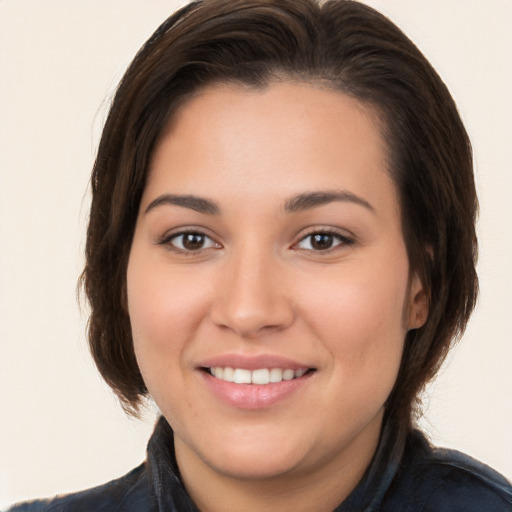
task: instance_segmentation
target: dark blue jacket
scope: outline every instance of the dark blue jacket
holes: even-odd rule
[[[512,512],[512,487],[506,479],[490,468],[459,452],[432,448],[420,431],[413,431],[406,440],[402,455],[396,463],[390,462],[389,444],[382,441],[370,467],[356,489],[333,512]],[[158,422],[148,446],[147,461],[123,477],[95,488],[47,500],[38,500],[13,506],[10,512],[198,512],[180,480],[174,455],[172,431],[163,416]]]

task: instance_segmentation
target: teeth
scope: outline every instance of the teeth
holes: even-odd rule
[[[288,369],[287,369],[283,371],[283,380],[291,380],[295,377],[295,373],[294,370]]]
[[[270,370],[269,374],[269,378],[270,382],[274,383],[282,381],[283,373],[281,369],[277,368],[274,368]]]
[[[227,367],[223,369],[223,374],[221,378],[226,381],[230,382],[234,382],[234,373],[235,373],[234,369]]]
[[[251,371],[243,369],[235,369],[234,372],[234,382],[238,384],[250,384],[251,382]]]
[[[271,383],[277,383],[282,381],[286,381],[301,377],[307,372],[307,369],[303,368],[297,370],[276,368],[266,369],[267,368],[253,370],[241,369],[235,369],[228,367],[213,367],[209,369],[211,374],[218,379],[239,384],[250,384],[265,385]]]
[[[270,381],[270,373],[268,369],[260,369],[252,371],[251,382],[254,384],[264,385],[269,383]]]

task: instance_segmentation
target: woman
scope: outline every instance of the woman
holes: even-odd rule
[[[38,501],[12,510],[292,510],[296,511],[511,510],[512,490],[503,477],[461,453],[433,449],[414,427],[418,393],[434,375],[454,340],[463,332],[477,296],[475,219],[477,206],[469,141],[448,91],[424,57],[394,25],[367,6],[343,0],[318,4],[311,0],[208,1],[193,3],[169,18],[143,47],[122,79],[105,125],[92,178],[93,194],[83,281],[92,309],[89,338],[96,365],[129,412],[136,413],[144,397],[151,396],[163,413],[149,444],[147,462],[116,482],[48,502]]]

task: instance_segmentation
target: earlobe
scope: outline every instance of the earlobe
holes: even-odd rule
[[[428,317],[428,295],[421,280],[417,274],[414,274],[411,282],[410,293],[410,303],[408,319],[408,330],[417,329],[424,325]]]

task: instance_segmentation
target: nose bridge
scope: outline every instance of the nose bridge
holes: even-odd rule
[[[241,336],[246,337],[253,337],[264,331],[271,329],[281,329],[288,325],[293,319],[293,313],[284,285],[284,278],[282,266],[277,255],[267,246],[262,246],[251,241],[247,241],[234,249],[225,263],[220,275],[217,296],[212,313],[212,318],[215,323],[231,329]]]

